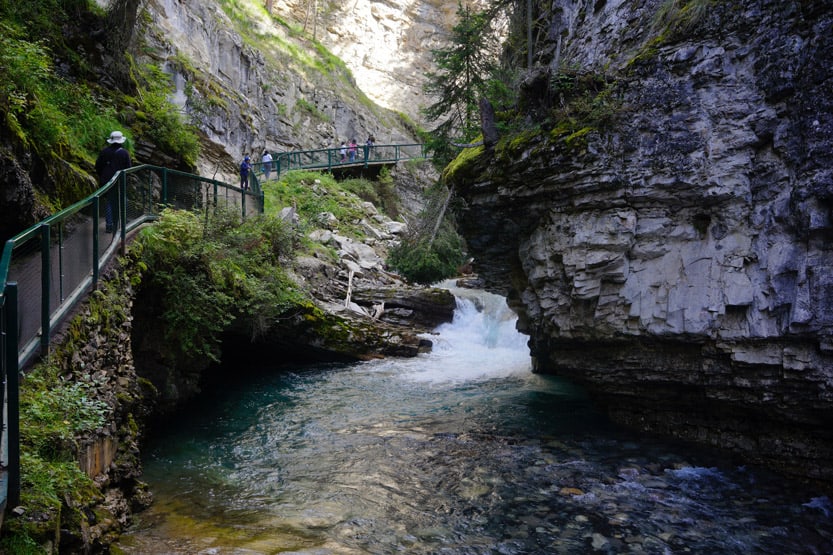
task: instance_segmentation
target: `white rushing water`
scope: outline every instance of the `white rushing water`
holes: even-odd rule
[[[409,364],[395,363],[403,372],[403,378],[417,381],[438,382],[458,382],[514,376],[527,375],[532,371],[527,343],[528,338],[516,330],[517,317],[508,307],[503,297],[486,292],[459,288],[444,282],[443,287],[450,289],[455,294],[457,305],[452,323],[440,325],[434,333],[424,336],[433,342],[432,352]]]

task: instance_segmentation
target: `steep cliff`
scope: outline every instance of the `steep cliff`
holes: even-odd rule
[[[540,18],[536,57],[539,66],[525,77],[519,109],[527,120],[527,132],[503,137],[493,150],[469,150],[447,174],[464,201],[463,227],[479,269],[492,288],[508,292],[530,342],[538,371],[560,373],[586,385],[618,420],[632,426],[723,447],[794,474],[833,483],[833,298],[831,209],[833,202],[833,75],[828,61],[833,57],[833,13],[829,2],[610,1],[558,0]],[[565,109],[582,98],[590,109]]]
[[[266,13],[262,2],[245,2],[156,0],[145,3],[144,28],[135,50],[163,67],[173,78],[177,88],[174,99],[205,134],[203,153],[198,163],[200,173],[235,180],[237,161],[245,154],[259,154],[264,148],[275,151],[336,147],[340,141],[355,138],[361,142],[369,135],[375,135],[378,144],[415,142],[413,134],[394,113],[376,105],[367,98],[346,66],[319,46],[297,27]]]
[[[457,3],[438,0],[371,0],[363,2],[284,0],[275,3],[274,11],[280,16],[304,26],[343,61],[355,77],[359,88],[379,105],[407,114],[413,121],[422,122],[420,108],[432,102],[422,90],[428,72],[435,70],[430,51],[441,47],[446,43],[448,32],[456,21]],[[313,5],[318,7],[317,19],[313,9]],[[483,5],[484,1],[480,0],[472,4]]]

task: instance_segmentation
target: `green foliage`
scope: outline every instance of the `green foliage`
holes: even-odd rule
[[[621,103],[616,95],[616,82],[608,79],[603,75],[595,73],[562,71],[554,75],[551,81],[551,89],[555,95],[554,106],[551,115],[555,121],[562,121],[567,120],[571,122],[570,134],[584,127],[592,127],[596,129],[603,129],[613,121],[618,113]]]
[[[665,0],[659,7],[651,22],[651,37],[633,56],[628,63],[627,67],[632,68],[640,63],[655,57],[660,46],[671,41],[683,39],[689,36],[708,13],[718,0]]]
[[[92,159],[111,129],[118,127],[112,107],[98,98],[82,83],[70,83],[55,77],[52,65],[52,54],[44,41],[31,42],[9,26],[0,23],[0,109],[5,115],[5,121],[9,128],[14,130],[20,140],[34,149],[48,160],[53,154],[65,158],[74,157]]]
[[[498,125],[502,132],[495,150],[499,158],[513,160],[537,143],[548,144],[559,143],[570,149],[581,149],[585,147],[590,133],[603,131],[613,126],[620,113],[621,107],[617,82],[604,75],[588,72],[563,70],[552,75],[548,85],[548,96],[544,105],[549,105],[549,109],[538,115],[536,122],[530,125],[527,115],[520,112],[507,111],[498,113]]]
[[[216,360],[218,356],[219,336],[236,316],[247,315],[264,322],[277,317],[303,297],[292,286],[280,263],[291,255],[294,247],[294,234],[283,222],[268,216],[249,219],[237,226],[235,217],[222,211],[207,215],[202,219],[192,212],[164,210],[157,224],[143,230],[140,236],[141,258],[149,270],[144,283],[159,290],[162,296],[160,311],[164,320],[168,340],[186,357],[204,356]]]
[[[432,284],[457,274],[457,270],[464,261],[465,253],[463,240],[449,222],[444,222],[432,243],[424,237],[407,239],[392,250],[386,262],[410,281],[422,284]]]
[[[464,149],[452,160],[448,164],[443,171],[443,178],[447,181],[453,178],[451,177],[457,175],[463,172],[473,164],[484,151],[484,148],[481,144],[480,146]]]
[[[669,30],[674,36],[684,36],[690,33],[706,15],[716,0],[665,0],[656,13],[652,22],[652,30],[655,32]]]
[[[465,258],[465,243],[456,230],[451,212],[447,210],[452,195],[444,185],[438,184],[425,191],[425,207],[416,220],[409,228],[408,235],[402,239],[401,243],[388,254],[387,264],[411,281],[423,284],[430,284],[455,275]]]
[[[514,68],[505,68],[497,66],[493,68],[489,77],[485,83],[485,89],[484,94],[489,100],[496,111],[506,110],[514,106],[517,96],[516,84],[519,80],[519,70]]]
[[[102,428],[111,416],[111,409],[106,403],[96,398],[93,383],[68,379],[60,375],[60,371],[56,365],[47,362],[37,366],[25,376],[20,385],[21,487],[21,505],[26,507],[28,519],[8,519],[4,524],[4,538],[0,545],[9,553],[41,553],[33,537],[42,537],[46,531],[37,529],[40,523],[47,523],[61,511],[70,512],[101,496],[92,481],[80,470],[77,460],[77,437]]]
[[[186,165],[195,165],[199,144],[194,129],[183,122],[178,110],[167,101],[171,81],[159,71],[146,68],[134,71],[134,80],[138,88],[138,97],[125,99],[118,90],[99,88],[84,53],[90,51],[88,29],[104,25],[105,11],[89,0],[40,0],[29,2],[0,1],[0,127],[11,132],[17,142],[35,151],[43,162],[50,183],[49,198],[41,197],[44,205],[58,208],[72,203],[89,193],[89,171],[106,138],[113,129],[120,129],[130,136],[143,135],[169,154],[180,157]],[[117,106],[131,105],[136,114],[136,130],[131,130],[120,120]]]
[[[293,25],[273,13],[270,17],[263,8],[263,3],[245,2],[238,0],[220,0],[220,6],[232,22],[245,41],[264,56],[273,67],[285,67],[292,66],[299,72],[309,71],[349,87],[356,95],[359,101],[368,104],[373,104],[355,86],[355,80],[344,62],[332,53],[309,33],[297,25]],[[289,41],[280,34],[268,33],[261,35],[255,22],[259,17],[270,18],[272,23],[282,26]]]
[[[313,104],[309,102],[302,98],[298,98],[296,101],[296,106],[301,109],[307,112],[312,116],[317,119],[325,122],[331,120],[328,116],[322,112]]]
[[[399,200],[395,192],[393,180],[386,166],[380,172],[378,180],[373,181],[361,178],[351,179],[344,180],[340,183],[341,187],[365,201],[373,203],[378,208],[391,218],[396,219],[399,214]]]
[[[196,127],[186,121],[176,107],[168,99],[174,88],[171,77],[157,66],[149,65],[138,67],[134,66],[130,69],[138,88],[138,95],[134,102],[136,110],[137,122],[134,126],[134,133],[148,138],[168,153],[178,156],[190,167],[194,167],[199,153],[199,142]]]
[[[31,0],[27,1],[13,0],[0,0],[0,18],[32,35],[48,38],[53,41],[59,40],[63,37],[62,28],[67,22],[79,17],[90,9],[90,2],[86,0]]]
[[[21,522],[7,521],[4,526],[6,534],[0,540],[0,552],[12,555],[45,555],[46,551],[29,535],[28,531],[22,529]]]
[[[423,111],[429,121],[441,121],[436,130],[440,137],[460,137],[460,142],[469,142],[471,138],[479,133],[478,100],[487,93],[487,82],[496,63],[492,57],[494,37],[491,31],[491,18],[487,11],[474,11],[458,2],[458,22],[453,28],[449,47],[432,51],[437,72],[430,72],[424,89],[429,96],[439,99]]]
[[[22,440],[32,455],[57,460],[69,461],[74,460],[75,450],[75,437],[81,433],[93,431],[103,426],[111,412],[109,406],[102,401],[96,399],[94,393],[95,385],[87,382],[62,379],[55,365],[43,364],[27,375],[21,388],[20,415]]]
[[[347,186],[338,182],[331,174],[299,171],[293,171],[282,175],[280,180],[264,183],[265,207],[267,214],[277,214],[283,207],[294,206],[301,221],[302,230],[320,227],[319,215],[323,213],[332,213],[339,222],[338,227],[339,233],[352,237],[364,237],[366,232],[359,223],[366,217],[359,198],[348,191]],[[369,186],[361,185],[364,189],[369,190]],[[352,187],[359,187],[354,181]]]

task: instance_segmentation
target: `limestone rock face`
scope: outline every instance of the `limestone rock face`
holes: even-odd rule
[[[203,154],[198,163],[198,173],[235,183],[238,162],[244,154],[253,155],[257,161],[265,148],[275,152],[333,147],[354,137],[361,143],[370,135],[376,136],[377,144],[417,142],[392,113],[362,100],[360,91],[345,72],[337,68],[321,69],[326,62],[316,62],[314,45],[273,20],[258,3],[240,3],[235,9],[242,10],[238,17],[253,27],[262,43],[255,45],[244,39],[236,21],[223,10],[222,3],[214,0],[183,2],[176,0],[156,0],[145,5],[152,28],[141,36],[148,44],[136,49],[146,52],[172,76],[176,87],[173,97],[205,136]]]
[[[614,123],[605,128],[590,127],[568,140],[543,131],[524,145],[484,152],[451,177],[466,202],[462,225],[478,270],[493,289],[507,292],[531,343],[538,370],[568,375],[594,391],[617,419],[633,426],[730,448],[791,473],[833,483],[833,339],[833,156],[833,72],[828,62],[833,56],[833,14],[819,2],[799,4],[762,0],[714,4],[690,20],[682,20],[663,39],[657,39],[660,2],[554,2],[550,31],[536,55],[546,80],[561,67],[583,67],[615,79],[619,104]]]
[[[375,102],[384,107],[405,113],[415,121],[421,121],[419,108],[431,103],[422,90],[427,71],[435,71],[430,51],[446,45],[449,31],[456,21],[457,3],[440,0],[371,0],[360,2],[350,2],[318,0],[319,14],[316,23],[306,0],[284,0],[275,2],[275,12],[300,24],[306,23],[307,32],[315,32],[318,39],[346,63],[355,78],[357,86]]]

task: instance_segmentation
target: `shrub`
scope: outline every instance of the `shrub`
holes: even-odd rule
[[[465,256],[464,244],[462,239],[450,223],[444,222],[433,243],[426,239],[412,238],[405,240],[391,251],[387,263],[410,281],[422,284],[432,284],[457,274],[457,270],[464,260]]]
[[[176,106],[169,102],[168,97],[173,90],[171,76],[152,64],[132,68],[134,79],[139,89],[139,93],[135,101],[137,120],[134,131],[138,134],[148,138],[165,151],[180,158],[189,167],[195,167],[199,152],[199,141],[195,126],[185,120]]]
[[[140,236],[140,256],[149,271],[144,283],[159,290],[161,298],[160,312],[164,321],[168,341],[187,357],[204,356],[217,361],[220,335],[236,316],[246,315],[253,321],[266,322],[255,333],[265,328],[270,318],[276,318],[302,299],[303,295],[295,289],[281,266],[281,260],[291,256],[295,240],[294,232],[287,224],[271,216],[252,218],[239,225],[230,225],[234,218],[221,212],[201,218],[194,213],[167,209],[163,212],[157,224],[143,230]]]

